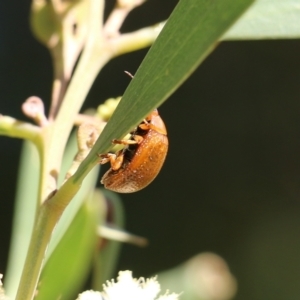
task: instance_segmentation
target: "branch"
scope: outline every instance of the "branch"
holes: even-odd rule
[[[0,135],[8,136],[11,137],[16,138],[27,139],[31,141],[39,147],[39,146],[41,142],[41,128],[35,125],[33,125],[29,123],[20,121],[14,118],[7,116],[0,115]]]
[[[123,34],[109,40],[108,42],[115,56],[138,50],[152,45],[161,31],[165,24],[165,21],[160,23],[149,27],[146,27],[130,33]]]

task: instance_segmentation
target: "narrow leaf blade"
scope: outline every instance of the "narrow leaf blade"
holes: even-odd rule
[[[243,15],[225,35],[222,39],[227,40],[238,40],[261,39],[275,39],[300,38],[300,0],[257,0],[253,6]]]
[[[121,101],[115,112],[107,125],[104,129],[95,146],[86,160],[81,164],[80,168],[73,178],[76,181],[81,179],[95,163],[97,159],[97,153],[106,153],[111,147],[111,140],[117,138],[121,138],[130,131],[152,110],[157,107],[171,95],[197,67],[213,49],[217,42],[226,31],[254,0],[220,0],[216,1],[198,0],[181,0],[173,12],[161,33],[149,51],[133,79],[125,92]]]

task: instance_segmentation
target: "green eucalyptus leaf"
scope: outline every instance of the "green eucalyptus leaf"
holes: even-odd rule
[[[12,299],[14,299],[16,294],[27,252],[34,222],[35,214],[37,205],[37,201],[39,177],[39,156],[36,147],[31,142],[25,141],[23,147],[21,155],[19,173],[17,185],[17,190],[14,213],[13,228],[9,255],[8,268],[5,274],[5,286],[6,294]]]
[[[72,299],[80,291],[90,269],[92,260],[93,253],[98,241],[96,230],[100,218],[103,218],[101,206],[101,194],[99,199],[99,193],[92,193],[87,200],[83,204],[77,213],[75,217],[50,257],[43,269],[38,287],[38,292],[35,300]]]
[[[198,0],[181,0],[174,10],[159,36],[151,48],[124,94],[122,99],[115,112],[100,136],[95,146],[92,150],[87,158],[81,165],[74,177],[74,182],[81,181],[84,176],[95,164],[97,160],[97,153],[106,153],[111,147],[111,140],[117,138],[121,138],[136,126],[149,112],[163,103],[188,77],[214,48],[221,37],[254,0],[220,0],[216,1]]]
[[[234,1],[230,0],[215,1],[199,0],[181,0],[177,5],[159,36],[149,51],[137,72],[135,77],[130,84],[124,94],[121,101],[109,123],[104,129],[102,139],[106,139],[107,135],[109,141],[114,138],[121,138],[125,134],[144,118],[150,111],[157,107],[171,95],[191,74],[215,47],[218,40],[241,14],[253,1],[251,0],[238,0]],[[118,128],[127,126],[126,133]]]
[[[56,227],[51,239],[46,255],[46,260],[47,260],[59,242],[63,237],[66,231],[67,230],[76,214],[81,207],[84,200],[89,193],[94,190],[98,178],[99,166],[91,171],[85,179],[80,190],[79,191],[65,210]],[[64,179],[65,175],[70,167],[75,156],[78,151],[77,141],[75,132],[73,132],[69,140],[65,151],[61,170],[59,180],[60,184]]]
[[[249,9],[223,37],[224,40],[240,40],[259,39],[300,38],[300,0],[257,0],[254,5],[249,8]]]

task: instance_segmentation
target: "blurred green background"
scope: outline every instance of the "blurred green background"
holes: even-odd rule
[[[137,193],[123,196],[128,230],[148,238],[151,243],[145,250],[124,244],[118,266],[119,270],[132,269],[135,277],[153,275],[160,271],[174,266],[200,252],[211,251],[221,255],[228,263],[238,282],[237,300],[252,300],[267,299],[278,300],[299,299],[300,295],[300,126],[300,40],[275,41],[223,42],[179,90],[159,109],[168,129],[170,147],[166,162],[159,176],[149,187]],[[28,18],[30,1],[2,0],[0,4],[0,113],[24,120],[20,107],[26,98],[33,95],[41,97],[48,108],[51,88],[52,72],[50,56],[45,48],[36,41],[30,32]],[[0,273],[5,273],[12,218],[14,195],[21,141],[0,136],[0,199],[1,203],[0,214]],[[130,80],[123,73],[124,69],[134,74],[147,50],[143,50],[117,58],[107,65],[99,75],[83,108],[95,107],[108,98],[122,95]],[[146,4],[133,11],[123,26],[123,31],[129,31],[158,22],[167,18],[177,1],[149,0]]]

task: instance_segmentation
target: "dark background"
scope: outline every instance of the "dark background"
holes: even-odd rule
[[[170,147],[166,162],[157,179],[147,188],[138,193],[123,196],[128,230],[147,237],[151,245],[145,249],[124,245],[118,269],[132,269],[135,276],[148,276],[181,263],[197,253],[205,251],[212,251],[222,256],[227,262],[238,281],[239,289],[236,299],[242,300],[270,299],[274,300],[299,299],[300,291],[300,162],[300,84],[300,40],[284,40],[280,41],[224,42],[215,50],[187,81],[159,110],[168,128]],[[50,57],[46,49],[33,38],[29,30],[28,19],[30,1],[17,1],[1,0],[0,5],[0,113],[25,120],[21,113],[20,105],[28,96],[35,95],[41,97],[48,107],[51,88],[52,71]],[[12,218],[14,193],[21,141],[0,136],[0,199],[1,203],[0,216],[1,237],[0,242],[0,274],[5,272]],[[115,59],[107,65],[99,75],[83,108],[95,107],[109,97],[122,95],[128,83],[128,79],[123,73],[123,69],[134,73],[148,50],[143,50]],[[129,31],[166,19],[177,1],[149,0],[146,4],[133,12],[125,23],[123,30]]]

